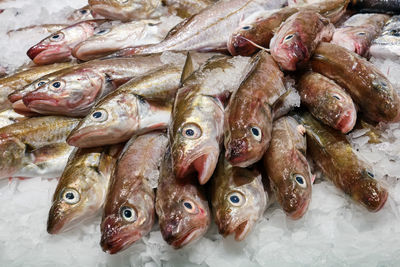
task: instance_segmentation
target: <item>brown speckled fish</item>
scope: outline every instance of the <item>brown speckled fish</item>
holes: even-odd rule
[[[171,154],[168,150],[161,164],[160,177],[156,197],[156,212],[158,216],[161,233],[166,242],[175,248],[180,248],[194,242],[200,238],[205,234],[209,227],[211,219],[211,214],[209,209],[208,202],[195,176],[191,176],[184,179],[179,179],[175,177],[172,166]]]
[[[53,201],[49,213],[47,225],[47,231],[51,234],[57,234],[71,229],[81,222],[91,218],[98,213],[104,202],[105,197],[112,169],[116,161],[121,146],[108,147],[85,149],[77,149],[71,154],[66,167],[58,183],[53,196]]]
[[[334,31],[334,27],[329,20],[325,18],[313,11],[300,11],[291,16],[280,26],[270,43],[271,55],[281,68],[288,71],[293,71],[300,67],[303,67],[313,54],[316,47],[322,41],[330,41]]]
[[[295,119],[286,116],[281,118],[274,122],[270,147],[265,154],[263,160],[264,167],[270,179],[272,189],[278,202],[289,217],[293,219],[299,219],[304,215],[308,208],[311,198],[312,187],[310,167],[305,156],[306,150],[306,139],[301,127]]]
[[[172,13],[176,13],[179,16],[183,18],[187,18],[198,13],[205,8],[219,0],[162,0],[163,5],[167,6],[169,11]]]
[[[378,212],[384,205],[388,196],[388,192],[376,178],[372,171],[366,163],[360,160],[353,151],[351,145],[343,134],[319,123],[310,113],[304,113],[299,115],[294,115],[297,120],[304,125],[307,135],[307,151],[326,178],[330,180],[341,190],[355,201],[362,205],[372,212]]]
[[[132,138],[126,145],[118,161],[112,176],[105,204],[101,226],[101,230],[102,234],[100,243],[104,251],[113,254],[125,249],[138,240],[149,233],[155,221],[155,194],[153,190],[154,184],[156,187],[159,174],[159,167],[166,150],[168,139],[165,133],[158,131]]]
[[[272,124],[273,116],[271,108],[275,101],[287,91],[283,83],[283,74],[271,56],[266,51],[260,51],[253,59],[253,67],[238,89],[231,98],[225,116],[224,135],[225,153],[226,157],[231,164],[235,166],[246,167],[260,160],[268,147],[271,136]]]
[[[346,133],[352,130],[357,120],[357,113],[356,108],[351,98],[344,89],[328,78],[320,74],[313,72],[308,72],[302,76],[298,83],[297,88],[300,94],[302,104],[304,104],[314,116],[327,125],[344,133]]]
[[[269,198],[268,194],[264,187],[261,174],[256,168],[250,169],[234,167],[227,162],[223,155],[220,158],[215,175],[212,180],[212,207],[214,218],[220,233],[224,236],[235,234],[235,241],[242,241],[251,231],[266,209]]]
[[[400,120],[400,100],[397,92],[390,82],[374,65],[358,55],[342,47],[328,43],[321,43],[317,48],[311,62],[313,71],[317,72],[333,80],[347,91],[353,100],[360,108],[362,112],[368,119],[379,122],[380,121],[391,122]]]

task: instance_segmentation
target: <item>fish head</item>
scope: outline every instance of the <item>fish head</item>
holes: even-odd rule
[[[25,86],[20,90],[15,91],[8,96],[9,101],[12,103],[16,102],[17,101],[22,100],[23,96],[24,96],[28,93],[34,91],[48,83],[50,81],[49,79],[45,77],[42,77]]]
[[[43,85],[34,91],[29,93],[23,97],[24,104],[30,109],[39,113],[50,114],[57,114],[77,116],[81,116],[86,115],[88,111],[93,105],[96,99],[102,92],[106,83],[106,78],[101,74],[89,68],[83,68],[76,71],[59,76],[50,82]]]
[[[225,129],[224,134],[225,156],[230,163],[234,166],[246,167],[260,160],[268,147],[271,138],[272,124],[272,117],[271,110],[268,104],[264,104],[257,98],[244,98],[240,100],[240,108],[236,108],[234,101],[228,108],[227,116],[225,118]],[[240,113],[246,112],[246,114],[242,114]]]
[[[228,51],[234,56],[238,55],[245,56],[249,56],[255,53],[258,49],[254,44],[260,45],[259,35],[258,29],[255,23],[251,23],[242,25],[233,32],[230,37],[227,44],[228,46]]]
[[[24,160],[26,149],[26,145],[16,137],[9,136],[6,134],[0,134],[0,177],[5,178],[13,175],[15,171],[19,169]]]
[[[125,249],[148,233],[151,229],[154,223],[154,195],[150,195],[144,191],[135,191],[128,199],[126,202],[115,205],[111,203],[106,203],[103,218],[101,225],[101,239],[100,244],[104,251],[113,254]]]
[[[172,142],[171,149],[175,175],[179,178],[183,178],[193,172],[197,171],[200,184],[205,184],[211,176],[217,164],[220,150],[220,143],[223,132],[223,123],[224,111],[221,103],[210,96],[202,96],[195,97],[193,106],[184,109],[184,112],[176,115],[172,127]]]
[[[215,189],[216,191],[215,195],[216,199],[213,203],[216,223],[220,232],[224,237],[234,233],[236,241],[242,241],[248,234],[262,215],[266,207],[267,199],[261,179],[261,174],[257,171],[243,168],[233,167],[230,171],[226,171],[223,175],[227,175],[231,177],[225,177],[232,181],[229,187],[220,187]]]
[[[93,19],[93,17],[91,13],[90,7],[89,6],[85,6],[81,8],[76,10],[69,15],[67,19],[68,21],[72,21],[72,22],[76,21],[80,21],[84,20]]]

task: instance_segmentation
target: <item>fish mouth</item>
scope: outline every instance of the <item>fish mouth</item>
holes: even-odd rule
[[[55,111],[58,110],[58,106],[59,102],[57,99],[47,96],[46,93],[34,92],[32,92],[23,97],[22,100],[23,104],[27,107],[28,110],[38,112],[38,113]],[[20,101],[18,101],[14,103],[18,103]]]
[[[233,56],[241,55],[242,56],[247,56],[252,55],[255,51],[256,53],[257,48],[253,45],[245,38],[244,38],[240,35],[235,35],[230,38],[230,39],[228,43],[228,50],[231,54]]]
[[[94,130],[86,129],[87,127],[81,129],[73,130],[67,138],[66,142],[70,145],[76,147],[87,148],[105,145],[112,144],[116,144],[123,141],[121,141],[118,139],[111,138],[107,136],[109,132],[107,128]]]
[[[345,134],[352,130],[354,128],[356,121],[357,114],[356,113],[355,109],[350,109],[352,110],[348,110],[343,114],[342,115],[339,120],[335,127],[340,130],[343,134]]]
[[[34,46],[28,50],[27,55],[32,59],[34,63],[40,65],[53,63],[58,62],[68,61],[71,55],[71,51],[68,47],[62,46],[56,46],[48,47],[41,45],[36,45],[38,46]]]
[[[23,102],[22,99],[13,103],[12,106],[13,110],[17,113],[22,115],[30,117],[30,116],[39,115],[35,112],[34,112],[27,107]]]
[[[309,199],[303,203],[302,206],[295,211],[291,213],[287,213],[287,214],[291,219],[296,220],[300,219],[305,213],[308,209],[308,208],[310,201]]]
[[[197,240],[201,237],[203,231],[200,229],[191,229],[183,234],[177,239],[171,242],[170,240],[167,240],[167,243],[174,247],[176,249],[182,248],[188,244]]]
[[[234,233],[236,242],[237,241],[242,241],[247,236],[250,231],[251,225],[249,221],[250,220],[245,220],[231,227],[229,223],[225,225],[219,225],[219,233],[225,237]]]
[[[226,150],[225,153],[225,157],[229,162],[232,166],[245,167],[246,167],[252,163],[249,164],[248,153],[248,146],[246,141],[239,139],[234,139],[225,145]]]
[[[85,42],[83,42],[79,44],[72,50],[72,55],[76,58],[85,61],[91,60],[109,55],[119,50],[119,48],[112,49],[108,49],[101,47],[105,44],[102,42],[97,42],[93,44],[93,43],[90,45]]]
[[[67,231],[74,227],[74,225],[80,221],[80,217],[72,218],[71,217],[71,213],[62,211],[60,207],[57,205],[53,205],[50,210],[49,212],[47,224],[47,232],[52,235]]]

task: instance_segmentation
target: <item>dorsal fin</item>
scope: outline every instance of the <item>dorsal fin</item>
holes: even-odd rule
[[[193,61],[191,55],[189,51],[187,54],[186,60],[182,71],[182,73],[180,82],[182,85],[184,81],[193,73],[194,69]]]

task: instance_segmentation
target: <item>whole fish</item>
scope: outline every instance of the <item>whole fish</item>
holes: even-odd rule
[[[336,23],[342,16],[346,10],[349,0],[331,0],[318,3],[299,6],[286,7],[276,10],[268,10],[251,16],[247,19],[243,20],[233,32],[230,37],[227,44],[229,52],[233,55],[249,56],[256,52],[260,47],[269,48],[270,42],[279,26],[288,18],[292,15],[301,10],[314,11],[329,19],[332,23]]]
[[[192,172],[197,172],[199,183],[204,184],[209,180],[217,164],[220,151],[220,145],[223,139],[224,111],[224,106],[230,94],[236,90],[240,83],[241,77],[245,72],[249,59],[240,57],[232,58],[224,56],[216,56],[211,59],[189,77],[178,91],[175,101],[172,116],[173,120],[170,126],[170,131],[171,149],[174,167],[174,172],[177,178],[183,178]]]
[[[388,15],[380,14],[357,14],[348,19],[344,24],[342,28],[336,29],[333,35],[331,43],[344,47],[362,56],[366,55],[370,46],[372,42],[378,35],[381,31],[386,21],[390,18]]]
[[[88,2],[91,9],[96,13],[108,19],[126,21],[143,19],[147,19],[155,16],[157,7],[160,5],[161,1],[159,0],[89,0]]]
[[[395,89],[389,81],[374,65],[358,55],[342,47],[327,43],[321,43],[317,48],[311,62],[313,71],[317,72],[333,80],[339,85],[343,87],[350,95],[354,102],[358,105],[365,116],[371,120],[379,122],[382,121],[388,122],[400,120],[400,104],[399,97]]]
[[[71,154],[66,167],[58,183],[55,191],[53,197],[52,205],[50,209],[47,224],[47,232],[50,234],[57,234],[71,229],[80,223],[91,218],[98,213],[104,202],[112,170],[120,150],[121,146],[115,146],[113,147],[103,147],[87,149],[77,149]]]
[[[110,184],[105,203],[101,226],[101,230],[102,234],[100,243],[104,251],[113,254],[125,249],[138,240],[149,233],[155,221],[155,194],[152,187],[150,179],[158,179],[161,160],[165,153],[168,141],[166,134],[159,132],[154,132],[132,138],[126,145],[118,161],[111,178]]]
[[[199,185],[195,177],[187,177],[187,179],[180,179],[176,178],[173,171],[171,155],[168,150],[161,164],[159,181],[156,196],[156,212],[158,216],[161,233],[165,241],[176,249],[187,245],[193,243],[204,235],[207,231],[210,225],[211,217],[207,199],[206,199],[202,189]]]
[[[176,12],[176,13],[179,17],[186,18],[190,17],[198,13],[210,5],[216,2],[216,0],[162,0],[163,5],[167,6],[169,11],[172,13],[172,12]]]
[[[335,129],[339,130],[343,133],[347,133],[353,129],[357,119],[357,112],[353,101],[343,88],[338,85],[333,81],[320,74],[313,72],[308,72],[302,76],[298,83],[297,89],[298,87],[302,102],[317,119],[329,126]]]
[[[360,12],[369,12],[367,13],[373,12],[382,13],[395,14],[399,14],[400,12],[400,4],[399,0],[387,0],[383,1],[371,0],[351,0],[351,4],[350,8],[356,10]]]
[[[59,117],[53,116],[49,116],[47,117],[42,117],[26,119],[7,126],[0,129],[0,178],[6,178],[14,175],[17,171],[30,162],[34,162],[35,158],[34,151],[45,146],[51,145],[56,143],[65,142],[67,136],[74,127],[78,124],[79,120],[74,118]]]
[[[136,54],[142,54],[157,53],[169,50],[177,51],[194,50],[207,52],[208,51],[226,51],[226,44],[231,32],[236,28],[240,20],[260,8],[257,3],[257,0],[221,0],[204,9],[197,14],[185,20],[172,29],[162,42],[156,44],[127,48],[112,55],[115,56],[124,56]],[[271,6],[273,3],[265,3],[263,4]]]
[[[305,136],[295,119],[286,116],[274,121],[272,133],[271,143],[263,159],[263,165],[270,179],[272,189],[278,202],[289,217],[293,219],[299,219],[304,215],[308,208],[311,198],[312,187],[310,167],[306,158],[306,149],[307,145]]]
[[[341,190],[355,201],[362,205],[372,212],[378,212],[384,205],[388,196],[388,192],[376,178],[372,171],[367,164],[359,159],[353,151],[351,145],[342,133],[333,130],[317,121],[308,112],[300,115],[295,115],[296,120],[303,124],[306,130],[307,136],[307,153],[309,153],[317,166],[321,169],[324,176],[331,181]]]
[[[159,20],[141,20],[120,24],[112,25],[108,28],[101,28],[95,32],[93,36],[75,46],[72,52],[73,56],[81,60],[90,60],[102,57],[124,48],[134,45],[140,45],[160,42],[167,32],[163,32],[165,29],[163,23]]]
[[[43,114],[56,114],[70,116],[86,116],[97,101],[132,78],[137,77],[153,69],[158,68],[164,64],[159,55],[150,55],[131,58],[121,58],[92,61],[79,65],[79,68],[74,69],[70,72],[58,76],[48,83],[43,85],[36,90],[27,94],[23,98],[23,103],[31,110]]]
[[[280,27],[270,42],[271,54],[274,59],[284,70],[293,71],[302,66],[310,59],[319,42],[324,41],[330,41],[334,31],[334,27],[329,20],[325,18],[313,11],[300,11],[289,17]]]
[[[273,115],[271,108],[275,101],[287,91],[283,83],[283,74],[271,56],[266,51],[260,51],[253,59],[253,67],[238,89],[232,96],[226,111],[225,119],[224,132],[225,155],[230,164],[235,166],[246,167],[260,160],[264,154],[268,147],[271,136]]]
[[[71,66],[71,63],[60,63],[58,64],[49,65],[45,66],[33,67],[16,73],[0,79],[0,111],[3,111],[11,107],[11,104],[8,99],[8,95],[17,90],[36,80],[45,75]]]
[[[387,21],[384,27],[380,36],[373,41],[369,51],[370,55],[374,57],[381,58],[385,59],[388,58],[396,60],[400,57],[400,16],[394,16]]]
[[[89,20],[87,21],[79,22],[58,31],[52,34],[41,41],[37,44],[32,47],[27,51],[27,55],[32,59],[35,64],[41,65],[67,61],[71,60],[71,49],[79,43],[85,40],[94,34],[96,28],[102,24],[108,22],[105,20]]]
[[[235,234],[235,241],[242,241],[251,231],[266,209],[269,198],[268,194],[264,187],[261,174],[256,168],[250,169],[234,167],[228,163],[222,154],[218,164],[216,173],[213,178],[212,183],[212,207],[214,218],[220,233],[224,236]]]

